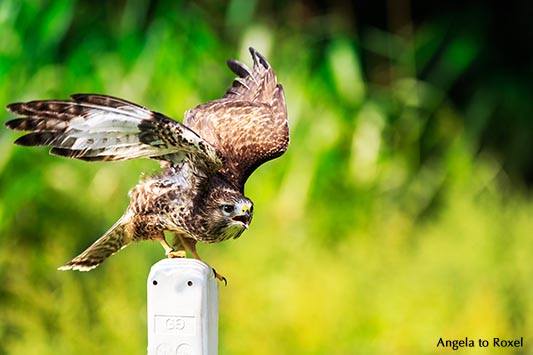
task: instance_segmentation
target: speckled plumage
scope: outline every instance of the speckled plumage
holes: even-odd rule
[[[244,184],[252,172],[263,163],[279,156],[286,151],[289,141],[289,133],[283,88],[277,81],[271,66],[258,52],[250,48],[254,64],[252,70],[235,60],[229,60],[227,64],[238,76],[222,98],[198,106],[186,112],[183,124],[133,103],[105,95],[83,94],[72,95],[70,100],[52,100],[15,103],[7,106],[8,110],[23,117],[6,122],[6,126],[13,130],[32,131],[16,140],[16,144],[28,146],[44,145],[52,147],[51,154],[90,161],[115,161],[146,157],[159,160],[163,169],[158,175],[143,179],[129,192],[130,204],[121,218],[96,242],[60,269],[90,270],[133,241],[159,240],[169,255],[187,250],[199,259],[195,248],[196,242],[213,243],[240,236],[252,219],[253,202],[244,196]],[[165,240],[164,231],[174,232],[175,237],[170,247]]]

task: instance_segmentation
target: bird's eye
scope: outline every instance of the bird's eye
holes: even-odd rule
[[[224,212],[228,214],[233,212],[234,210],[234,206],[230,205],[222,205],[222,207],[221,207],[223,211]]]

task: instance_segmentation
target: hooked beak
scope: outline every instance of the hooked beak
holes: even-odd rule
[[[231,218],[232,221],[241,223],[247,230],[252,217],[249,206],[244,206],[241,212]]]

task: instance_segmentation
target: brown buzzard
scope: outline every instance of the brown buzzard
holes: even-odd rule
[[[182,124],[162,114],[121,99],[104,95],[86,94],[71,95],[71,100],[49,100],[9,104],[6,109],[23,117],[7,121],[6,126],[14,130],[31,131],[14,142],[24,146],[50,146],[52,154],[89,161],[115,161],[146,157],[159,160],[163,170],[156,176],[143,179],[129,192],[130,204],[121,218],[100,238],[83,252],[59,269],[87,271],[93,269],[110,256],[134,241],[155,240],[160,241],[169,257],[185,257],[188,250],[195,258],[200,259],[195,247],[197,242],[213,243],[239,237],[252,221],[253,202],[244,195],[244,184],[252,172],[262,164],[283,154],[290,142],[285,101],[282,85],[277,83],[275,75],[267,60],[254,49],[249,48],[254,61],[252,69],[234,60],[227,60],[228,67],[238,76],[222,98],[198,106],[186,112]],[[165,241],[164,231],[172,232],[175,236],[171,246]]]

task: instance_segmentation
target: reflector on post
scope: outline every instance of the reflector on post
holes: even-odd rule
[[[216,355],[218,351],[218,284],[211,267],[204,263],[194,259],[177,258],[161,260],[152,266],[147,283],[148,337],[148,355],[165,355],[169,354],[184,355]]]

